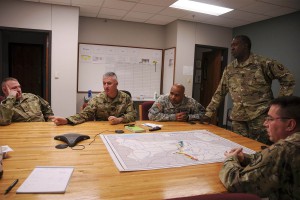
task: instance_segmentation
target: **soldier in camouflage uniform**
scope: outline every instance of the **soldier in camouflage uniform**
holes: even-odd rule
[[[205,112],[205,108],[198,102],[192,98],[186,97],[184,93],[185,89],[183,85],[179,84],[174,84],[171,89],[169,94],[160,96],[156,102],[152,106],[149,110],[148,116],[150,120],[161,121],[186,121],[199,120]]]
[[[3,80],[2,85],[2,90],[6,98],[1,102],[0,107],[0,125],[8,125],[14,122],[41,122],[48,121],[49,117],[53,115],[53,112],[48,102],[36,95],[29,93],[22,93],[21,87],[17,79],[9,77]]]
[[[280,86],[279,96],[287,96],[292,95],[295,82],[293,75],[281,64],[276,61],[251,53],[251,41],[247,36],[241,35],[234,38],[231,45],[231,50],[232,54],[235,59],[226,67],[218,87],[210,103],[207,107],[205,117],[211,118],[216,111],[220,104],[224,99],[227,93],[229,92],[233,101],[233,106],[231,114],[232,124],[233,131],[242,135],[259,141],[266,144],[270,144],[266,131],[263,125],[264,118],[266,117],[270,101],[274,98],[272,91],[272,80],[278,79]]]
[[[103,83],[104,91],[100,93],[94,97],[90,100],[85,108],[79,113],[73,116],[67,118],[57,117],[51,117],[53,122],[57,125],[71,124],[73,125],[82,123],[86,121],[96,120],[99,121],[108,121],[112,124],[126,123],[130,122],[135,121],[136,116],[136,112],[133,106],[132,100],[130,96],[124,92],[118,90],[117,87],[118,83],[116,74],[112,72],[109,72],[103,75]]]
[[[272,146],[252,155],[244,154],[241,148],[233,149],[225,153],[226,158],[223,166],[219,174],[220,180],[230,192],[245,193],[253,193],[258,195],[263,198],[267,197],[271,200],[300,200],[300,97],[290,96],[276,98],[271,102],[271,106],[268,112],[268,116],[265,120],[264,125],[266,126],[270,140],[275,143]]]

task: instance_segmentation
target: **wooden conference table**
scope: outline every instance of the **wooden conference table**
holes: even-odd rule
[[[0,126],[0,145],[8,145],[15,151],[9,152],[8,158],[3,160],[4,172],[2,179],[0,181],[0,199],[57,199],[71,200],[80,199],[137,199],[141,200],[152,199],[164,199],[214,193],[223,193],[227,191],[219,180],[218,173],[223,163],[217,163],[165,169],[129,172],[119,172],[109,154],[102,140],[97,136],[95,141],[89,145],[95,135],[103,131],[107,134],[113,134],[114,130],[119,129],[124,129],[124,124],[116,125],[111,125],[107,122],[88,122],[75,126],[56,126],[51,122],[35,122],[31,123],[14,123],[8,126]],[[74,170],[65,194],[16,194],[16,191],[36,166],[74,166]],[[218,135],[256,151],[260,150],[262,144],[229,131],[212,125],[197,124],[193,125],[183,122],[151,122],[164,125],[161,132],[194,130],[205,129],[210,131]],[[56,149],[55,146],[63,142],[52,139],[57,135],[71,132],[89,135],[91,139],[83,141],[79,144],[85,145],[85,149],[81,150],[72,150],[71,148],[61,149]],[[19,179],[18,183],[7,195],[3,195],[6,189],[15,179]],[[138,120],[135,124],[139,125],[144,122]]]

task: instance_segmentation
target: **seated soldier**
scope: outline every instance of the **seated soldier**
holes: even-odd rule
[[[268,115],[265,120],[264,125],[267,129],[269,140],[275,143],[273,145],[261,151],[251,155],[243,153],[241,148],[236,148],[224,153],[226,157],[219,175],[221,181],[230,192],[253,193],[263,198],[267,197],[272,200],[300,199],[300,97],[290,96],[286,96],[272,100]]]
[[[49,120],[49,116],[53,116],[53,112],[48,102],[43,99],[37,95],[29,93],[22,93],[21,87],[17,79],[11,77],[5,78],[2,82],[2,90],[6,98],[1,102],[0,107],[0,125],[8,125],[14,122],[43,122]]]
[[[185,96],[184,91],[185,93],[185,87],[180,84],[175,84],[171,87],[170,94],[160,96],[157,100],[152,106],[149,110],[149,114],[148,115],[150,120],[159,121],[187,121],[200,120],[202,115],[205,113],[205,108],[198,102],[192,98]]]
[[[103,83],[104,91],[100,93],[94,97],[90,100],[85,108],[78,114],[71,116],[67,118],[52,116],[51,119],[56,125],[60,125],[71,124],[73,125],[82,123],[86,121],[96,120],[99,121],[108,121],[113,125],[121,123],[126,123],[130,122],[135,121],[136,117],[136,112],[133,106],[132,98],[127,94],[117,89],[118,84],[117,75],[113,72],[108,72],[103,75]]]

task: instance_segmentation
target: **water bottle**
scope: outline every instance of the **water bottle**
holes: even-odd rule
[[[84,97],[84,103],[87,103],[92,97],[92,91],[90,90],[88,90],[88,97]]]
[[[3,158],[2,146],[0,146],[0,180],[2,178],[3,172],[3,166],[2,162]]]
[[[157,100],[158,99],[158,95],[157,92],[154,92],[154,100]]]

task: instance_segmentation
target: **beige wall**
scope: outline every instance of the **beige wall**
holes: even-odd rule
[[[114,20],[107,20],[96,18],[80,17],[79,24],[79,43],[86,43],[103,44],[114,45],[127,46],[140,47],[151,48],[164,49],[164,39],[165,27],[163,26],[138,23]]]
[[[66,116],[73,114],[76,110],[76,94],[77,72],[77,55],[78,33],[78,27],[79,9],[74,7],[57,6],[46,4],[38,4],[30,2],[7,0],[0,0],[0,26],[5,27],[9,27],[42,30],[47,30],[52,32],[51,47],[51,105],[55,114],[57,115]],[[59,75],[57,79],[53,78],[55,73]]]

